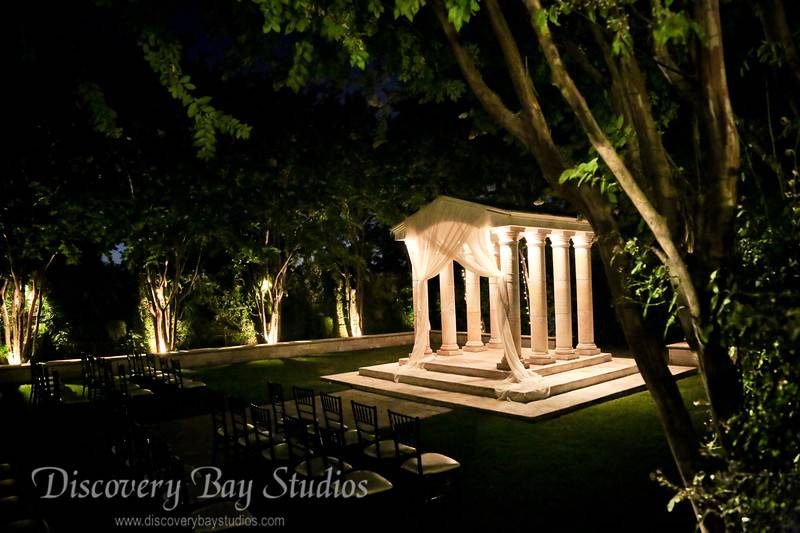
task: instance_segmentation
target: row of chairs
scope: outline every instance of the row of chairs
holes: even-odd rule
[[[12,463],[0,463],[0,531],[23,533],[48,533],[50,529],[46,521],[39,517],[40,513],[36,509],[35,502],[26,496],[22,488],[20,473]]]
[[[323,393],[319,395],[322,411],[322,420],[318,419],[316,396],[313,390],[299,387],[291,388],[296,415],[288,414],[281,384],[271,383],[268,386],[269,406],[249,404],[233,398],[218,396],[212,403],[212,419],[214,435],[214,456],[231,447],[245,457],[255,456],[273,463],[289,463],[298,475],[311,478],[324,476],[330,468],[345,478],[356,478],[366,480],[369,494],[376,494],[391,489],[393,485],[384,475],[393,476],[398,469],[426,485],[434,477],[439,478],[434,486],[446,488],[451,478],[441,475],[457,470],[461,465],[455,460],[441,454],[423,451],[419,418],[388,410],[389,429],[380,428],[377,407],[351,401],[355,428],[350,428],[345,422],[341,397]],[[432,499],[442,494],[425,490],[422,494],[430,494]]]
[[[455,469],[459,466],[458,462],[440,454],[432,453],[422,454],[421,430],[419,417],[411,417],[388,409],[389,427],[388,433],[379,427],[377,407],[350,400],[355,428],[350,428],[345,425],[342,401],[340,397],[323,392],[319,394],[324,424],[322,428],[317,413],[316,396],[314,390],[295,386],[292,389],[297,416],[303,424],[309,427],[312,434],[321,435],[325,432],[338,434],[341,442],[346,446],[358,444],[366,456],[379,460],[405,457],[409,459],[403,468],[421,476]],[[269,383],[270,401],[274,413],[285,413],[281,384]]]
[[[185,390],[203,389],[207,386],[201,381],[184,377],[179,359],[172,357],[163,357],[150,354],[131,354],[127,356],[128,368],[128,374],[131,381],[170,389]]]
[[[101,399],[121,399],[126,400],[131,398],[151,395],[155,392],[206,388],[205,384],[199,381],[184,378],[179,359],[160,357],[150,354],[127,355],[127,365],[117,361],[115,374],[113,360],[106,358],[100,358],[87,355],[82,358],[82,394],[89,397],[90,401]]]
[[[62,385],[59,372],[55,370],[51,372],[46,363],[41,362],[31,361],[30,365],[31,373],[31,380],[30,403],[36,407],[45,407],[58,406],[63,403]]]
[[[87,396],[91,403],[119,400],[125,402],[134,397],[152,396],[153,392],[148,388],[131,381],[126,368],[124,364],[118,362],[116,366],[116,373],[114,363],[111,359],[91,356],[90,355],[83,358],[82,370],[83,380],[82,394]]]
[[[378,473],[364,468],[355,469],[344,459],[342,443],[337,432],[322,430],[319,425],[308,424],[308,420],[288,413],[283,402],[277,401],[266,407],[253,403],[248,404],[237,398],[213,394],[211,411],[214,445],[213,451],[214,461],[218,461],[221,452],[234,455],[236,459],[249,462],[255,460],[276,467],[285,465],[292,468],[293,472],[304,478],[322,478],[328,475],[340,481],[362,482],[367,493],[362,496],[371,498],[393,489],[393,484]]]
[[[166,485],[153,500],[142,502],[151,511],[161,511],[165,503],[178,505],[170,511],[183,516],[227,516],[231,518],[253,518],[248,510],[237,510],[235,501],[221,497],[211,498],[198,498],[196,487],[187,477],[187,471],[183,461],[166,442],[124,413],[115,419],[118,423],[114,426],[109,449],[122,478],[139,480],[165,480],[180,481],[177,503],[171,500],[176,496],[168,494]]]

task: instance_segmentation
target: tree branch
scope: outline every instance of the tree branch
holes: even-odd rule
[[[707,43],[699,43],[697,53],[701,95],[701,113],[707,136],[709,169],[708,176],[708,187],[701,191],[701,203],[698,214],[702,244],[708,249],[712,269],[725,262],[733,243],[733,228],[737,198],[737,185],[740,162],[740,149],[739,138],[729,94],[726,72],[718,0],[698,0],[695,6],[695,15],[707,38]]]
[[[457,31],[449,21],[446,10],[441,0],[434,0],[432,4],[435,13],[445,35],[454,53],[457,62],[466,80],[473,92],[489,115],[521,142],[527,145],[529,140],[519,116],[507,108],[498,94],[491,89],[484,81],[471,54],[466,50],[460,42]]]
[[[673,240],[665,218],[657,210],[634,178],[630,171],[597,122],[588,105],[564,66],[559,53],[553,41],[539,0],[523,0],[532,17],[532,23],[545,57],[550,67],[553,81],[581,124],[592,144],[616,178],[621,187],[633,203],[665,253],[668,260],[667,266],[671,276],[678,277],[680,287],[685,293],[685,298],[693,317],[699,319],[701,315],[701,307],[699,298],[695,290],[690,273]]]
[[[486,0],[487,9],[493,30],[502,50],[512,83],[521,105],[530,125],[526,130],[530,133],[528,144],[536,156],[542,170],[548,181],[558,183],[558,178],[566,165],[552,138],[551,132],[544,116],[531,79],[523,62],[518,47],[505,18],[496,0]]]

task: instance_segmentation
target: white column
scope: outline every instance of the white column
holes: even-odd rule
[[[528,268],[529,278],[528,283],[530,302],[531,350],[531,362],[535,364],[546,364],[555,361],[549,354],[548,337],[548,317],[546,283],[546,263],[545,248],[546,240],[549,230],[539,229],[525,231],[524,236],[526,240],[528,255]]]
[[[465,294],[467,314],[467,341],[463,349],[469,352],[477,352],[487,350],[482,341],[481,327],[480,276],[466,269],[465,284]]]
[[[491,277],[489,279],[490,317],[490,339],[486,347],[493,349],[503,349],[502,336],[500,329],[498,317],[498,312],[500,305],[499,297],[495,278]],[[492,235],[492,242],[496,265],[499,267],[499,245],[496,241],[496,236]]]
[[[575,350],[578,355],[595,355],[601,352],[594,342],[593,307],[591,263],[591,248],[594,236],[593,232],[578,232],[572,237],[575,253],[575,272],[577,301],[578,343]]]
[[[521,235],[521,228],[511,228],[502,229],[497,235],[500,246],[500,253],[501,269],[504,274],[505,283],[507,284],[508,294],[510,300],[508,320],[517,354],[521,357],[522,352],[521,337],[520,302],[519,271],[518,242]],[[497,366],[501,368],[507,368],[504,358]]]
[[[456,318],[453,261],[449,261],[443,270],[439,273],[440,289],[440,304],[441,314],[442,342],[441,346],[437,352],[440,355],[454,355],[460,353],[460,349],[457,342]]]
[[[572,344],[571,290],[569,258],[569,241],[574,232],[559,230],[555,230],[550,233],[549,238],[551,243],[553,260],[553,274],[554,296],[556,342],[555,349],[550,352],[557,359],[573,359],[578,357]]]

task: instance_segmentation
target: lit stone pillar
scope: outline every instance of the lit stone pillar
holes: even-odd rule
[[[600,349],[594,344],[593,309],[591,263],[591,248],[594,236],[593,232],[578,232],[572,238],[575,254],[575,270],[577,303],[578,343],[575,350],[578,355],[595,355],[600,353]]]
[[[571,292],[569,257],[569,247],[570,237],[575,233],[570,231],[554,230],[549,234],[552,250],[555,319],[556,339],[555,349],[550,352],[557,359],[573,359],[578,357],[572,344]]]
[[[440,289],[440,299],[442,335],[442,342],[441,346],[437,352],[440,355],[453,355],[461,353],[457,341],[456,318],[454,280],[454,272],[453,261],[449,261],[443,270],[439,273]]]
[[[545,364],[554,362],[553,357],[549,355],[548,336],[548,318],[546,280],[546,261],[545,250],[546,240],[549,230],[539,229],[534,229],[524,232],[528,253],[528,269],[529,277],[528,284],[530,296],[531,355],[531,362],[535,364]]]
[[[502,337],[498,317],[498,313],[500,305],[496,278],[490,276],[489,280],[490,316],[490,339],[486,347],[493,349],[503,349]],[[499,245],[496,241],[496,237],[493,235],[492,240],[495,263],[499,268]]]
[[[487,350],[483,342],[482,343],[481,329],[480,276],[466,269],[465,284],[465,294],[467,314],[467,341],[463,349],[468,352],[477,352]]]
[[[521,357],[522,350],[521,337],[520,298],[519,273],[518,242],[521,234],[521,228],[507,228],[497,233],[500,246],[500,262],[508,292],[509,304],[508,320],[517,354]],[[507,368],[505,358],[498,364],[499,368]]]

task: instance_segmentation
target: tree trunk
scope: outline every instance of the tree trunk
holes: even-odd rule
[[[347,290],[348,312],[350,335],[353,337],[358,337],[362,335],[361,318],[361,303],[360,298],[361,292],[358,288],[359,282],[357,281],[355,287],[347,281],[346,286]]]
[[[648,388],[656,404],[657,412],[684,485],[690,483],[697,471],[699,459],[699,442],[677,386],[667,366],[666,350],[660,337],[649,332],[644,323],[641,307],[627,290],[625,280],[629,269],[625,269],[624,243],[612,211],[612,206],[590,187],[577,188],[573,185],[559,183],[560,174],[570,166],[553,142],[537,96],[513,37],[496,0],[489,0],[486,5],[493,29],[503,52],[516,93],[522,107],[522,113],[515,113],[506,107],[500,96],[486,85],[469,51],[460,43],[457,33],[448,19],[446,8],[441,0],[433,3],[434,10],[468,84],[490,116],[529,149],[536,159],[546,180],[577,209],[585,215],[595,230],[617,316]],[[670,258],[670,271],[689,281],[686,298],[691,305],[694,316],[699,316],[700,306],[686,266],[674,242],[666,220],[653,206],[598,125],[582,96],[566,72],[546,26],[534,27],[553,74],[553,79],[586,131],[590,140],[633,202]],[[535,22],[542,10],[538,0],[526,0]]]
[[[283,296],[282,291],[275,296],[270,317],[266,340],[267,344],[273,344],[279,342],[280,338],[281,307]]]
[[[607,230],[601,222],[593,221],[597,235],[598,246],[614,305],[615,313],[649,391],[653,399],[674,459],[684,484],[692,481],[700,460],[699,441],[677,385],[668,367],[667,351],[659,335],[650,332],[643,320],[642,308],[626,288],[625,277],[630,268],[621,252],[624,244],[615,229]]]
[[[343,277],[339,277],[335,290],[336,294],[336,315],[338,336],[342,338],[349,337],[349,336],[345,313],[345,307],[346,295]]]
[[[5,343],[8,349],[8,363],[12,365],[19,365],[28,360],[34,355],[38,334],[39,324],[43,302],[43,289],[45,274],[54,257],[43,268],[31,275],[29,280],[13,272],[9,278],[4,280],[0,297],[0,304],[2,312]],[[28,294],[28,286],[30,286],[30,298]]]

